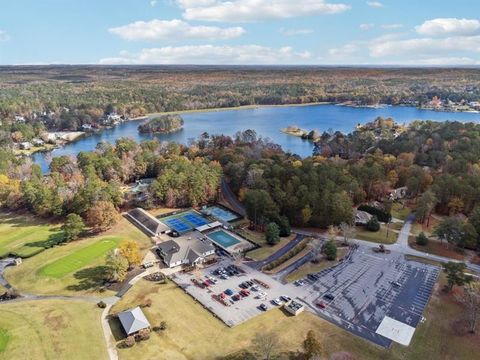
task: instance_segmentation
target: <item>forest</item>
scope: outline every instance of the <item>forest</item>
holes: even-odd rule
[[[55,157],[50,165],[51,173],[43,177],[38,167],[29,160],[15,157],[6,148],[0,151],[0,204],[11,209],[26,208],[38,216],[63,218],[70,213],[76,213],[95,226],[95,218],[89,217],[89,211],[98,203],[108,203],[117,210],[127,205],[121,190],[124,185],[143,178],[155,178],[149,190],[149,196],[141,205],[147,208],[162,205],[172,207],[198,206],[216,200],[222,175],[227,179],[231,188],[245,205],[248,215],[254,226],[262,228],[273,221],[282,229],[294,226],[326,227],[352,222],[356,206],[382,201],[387,217],[392,203],[387,199],[392,189],[407,187],[409,199],[416,203],[418,222],[427,222],[433,212],[456,219],[448,227],[456,226],[458,236],[443,235],[457,245],[474,249],[479,246],[480,220],[480,125],[470,123],[415,121],[395,137],[386,139],[380,137],[363,153],[351,159],[324,153],[303,159],[285,152],[278,146],[259,136],[252,130],[237,133],[234,137],[204,134],[187,146],[174,143],[160,143],[154,140],[140,143],[124,138],[114,144],[100,143],[95,151],[79,153],[77,157]],[[378,131],[368,126],[346,136],[353,148],[360,148],[357,141],[362,145],[364,131]],[[395,128],[391,121],[378,121],[382,124]]]
[[[44,122],[48,128],[60,130],[76,130],[81,124],[96,122],[105,114],[114,110],[120,115],[132,118],[151,113],[257,105],[301,104],[321,102],[339,102],[352,101],[361,104],[395,104],[420,105],[429,101],[433,96],[454,101],[477,101],[480,97],[480,70],[464,68],[455,69],[393,68],[315,67],[163,66],[17,66],[13,67],[0,67],[0,122],[7,123],[13,121],[15,115],[22,115],[29,120],[38,115],[48,114]]]

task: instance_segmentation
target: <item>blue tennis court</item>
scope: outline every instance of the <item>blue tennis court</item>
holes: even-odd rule
[[[163,218],[159,218],[159,220],[166,224],[170,228],[180,233],[185,233],[194,229],[198,227],[209,223],[209,221],[201,215],[191,210],[183,212],[165,217]]]

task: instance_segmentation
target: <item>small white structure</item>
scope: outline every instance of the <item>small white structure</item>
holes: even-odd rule
[[[23,116],[19,115],[15,115],[15,120],[16,122],[25,123],[26,119]]]
[[[389,317],[385,316],[376,331],[376,333],[389,339],[402,345],[407,346],[409,345],[414,334],[415,328],[411,326]]]
[[[291,314],[295,316],[296,316],[304,311],[305,309],[304,305],[301,304],[293,300],[292,300],[284,306],[285,310]]]
[[[118,317],[126,334],[131,335],[136,333],[141,330],[145,329],[150,328],[150,324],[146,318],[139,306],[131,310],[128,310],[119,314]]]
[[[82,127],[83,130],[90,130],[92,129],[92,125],[90,124],[83,124]]]
[[[31,149],[32,145],[30,142],[23,142],[21,143],[20,144],[20,149],[27,150]]]

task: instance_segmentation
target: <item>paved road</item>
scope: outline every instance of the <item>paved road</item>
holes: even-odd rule
[[[5,268],[14,264],[14,259],[12,258],[6,258],[1,260],[0,261],[0,285],[1,285],[6,288],[11,288],[10,284],[7,281],[3,276],[3,274],[5,270]]]
[[[415,256],[439,262],[444,263],[451,261],[454,262],[459,262],[458,260],[426,253],[421,251],[416,250],[412,248],[408,245],[408,239],[410,235],[411,226],[415,216],[411,215],[406,219],[406,221],[400,232],[396,243],[389,245],[385,245],[385,248],[391,250],[399,252],[405,255]],[[376,244],[368,241],[357,239],[351,239],[352,242],[362,245],[371,246],[369,247],[376,246]],[[471,271],[473,271],[480,274],[480,266],[466,261],[467,268]],[[318,233],[311,232],[300,229],[292,229],[293,232],[307,236],[312,235],[318,235]]]
[[[297,233],[296,237],[276,252],[271,255],[265,259],[260,261],[253,261],[248,263],[249,266],[254,269],[259,270],[261,269],[268,264],[276,260],[285,254],[299,243],[305,238],[305,236]]]
[[[271,276],[284,284],[288,282],[285,279],[286,275],[287,276],[294,271],[304,264],[311,261],[314,257],[314,256],[313,252],[307,252],[302,258],[298,259],[294,262],[284,269],[273,275]]]
[[[237,198],[226,181],[225,178],[222,178],[221,185],[221,190],[224,197],[233,210],[244,217],[246,216],[246,211],[243,205]]]

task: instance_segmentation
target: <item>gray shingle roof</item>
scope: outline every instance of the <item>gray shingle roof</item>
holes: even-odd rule
[[[200,240],[194,237],[189,238],[184,236],[175,239],[166,241],[159,244],[158,247],[164,255],[164,262],[169,266],[185,259],[191,264],[199,258],[204,257],[215,250],[215,247],[209,242]]]
[[[128,335],[138,332],[140,330],[151,327],[148,321],[139,306],[135,308],[124,312],[123,312],[118,315],[120,321],[125,331]]]
[[[128,216],[137,224],[151,235],[154,236],[169,230],[169,227],[154,217],[144,210],[140,208],[136,208],[128,212]]]

